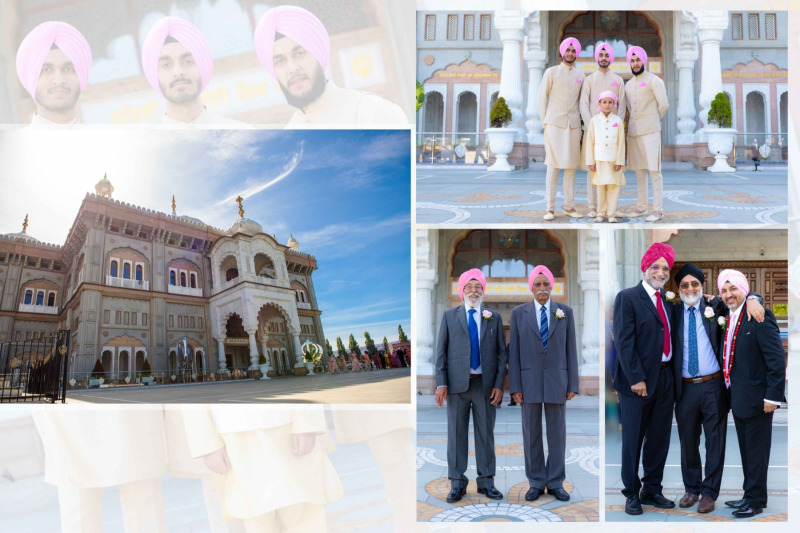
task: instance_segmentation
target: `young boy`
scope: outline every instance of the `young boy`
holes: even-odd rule
[[[613,112],[618,97],[612,91],[603,91],[598,97],[598,101],[600,113],[594,116],[590,122],[585,137],[585,163],[589,169],[592,179],[592,183],[598,187],[598,211],[594,222],[602,222],[605,215],[612,224],[618,221],[615,215],[618,204],[620,187],[626,183],[623,168],[625,161],[625,139],[623,119]]]

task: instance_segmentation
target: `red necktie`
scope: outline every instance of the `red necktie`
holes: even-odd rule
[[[667,360],[671,359],[670,358],[670,341],[669,326],[663,306],[660,293],[656,291],[656,303],[659,316],[664,326],[664,346],[663,353],[667,356]]]

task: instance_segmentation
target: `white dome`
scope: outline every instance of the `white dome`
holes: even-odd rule
[[[263,233],[263,230],[260,224],[248,218],[241,217],[234,222],[228,229],[226,233],[231,236],[237,233],[241,233],[252,236],[258,233]]]
[[[3,237],[13,240],[21,240],[25,242],[34,243],[41,243],[41,241],[24,232],[19,233],[12,233],[4,234]]]

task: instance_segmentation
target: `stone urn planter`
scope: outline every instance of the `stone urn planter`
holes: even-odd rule
[[[514,139],[517,132],[516,128],[506,128],[502,127],[498,128],[486,128],[490,149],[496,157],[495,163],[486,169],[489,171],[501,171],[505,172],[515,170],[508,162],[508,156],[514,148]]]
[[[267,363],[263,363],[265,364],[259,364],[258,366],[262,376],[260,379],[263,380],[270,379],[269,375],[268,374],[271,370],[271,366]]]
[[[712,166],[708,168],[708,172],[721,173],[726,173],[735,172],[735,168],[731,167],[727,162],[727,157],[733,148],[733,143],[737,130],[732,128],[720,128],[711,126],[703,129],[707,136],[709,152],[715,157],[715,162]]]
[[[314,368],[314,362],[307,362],[306,361],[305,366],[308,371],[308,375],[315,375]]]

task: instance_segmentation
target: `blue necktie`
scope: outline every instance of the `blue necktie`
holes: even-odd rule
[[[689,308],[688,335],[689,350],[688,371],[691,376],[696,376],[699,371],[699,365],[698,350],[696,324],[695,311],[694,306]]]
[[[541,310],[541,318],[540,333],[544,350],[546,353],[549,330],[548,329],[548,321],[546,307],[542,305]]]
[[[469,316],[468,320],[468,324],[471,347],[471,354],[470,358],[471,364],[471,369],[476,370],[480,365],[480,361],[479,338],[477,325],[474,318],[476,310],[471,308],[468,312]]]

